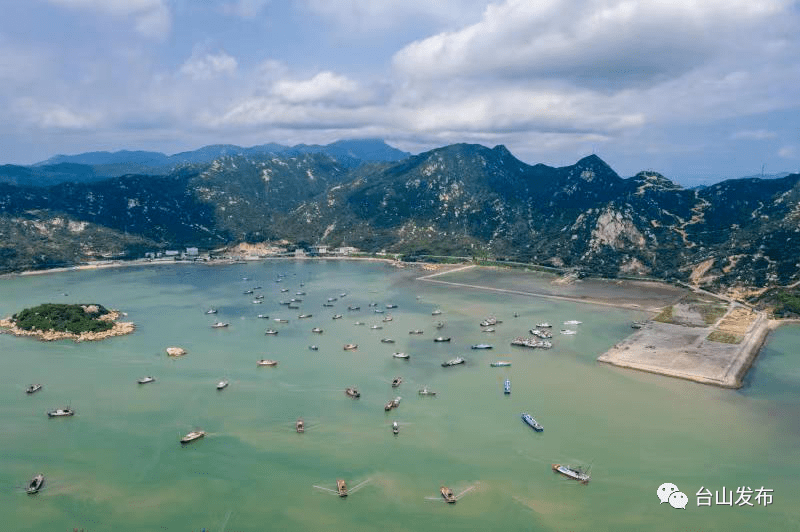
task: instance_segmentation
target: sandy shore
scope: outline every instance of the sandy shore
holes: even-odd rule
[[[136,326],[131,322],[121,322],[117,321],[121,315],[118,311],[113,311],[98,318],[98,319],[114,322],[113,328],[106,331],[98,332],[85,332],[78,334],[66,332],[33,330],[26,330],[18,328],[10,317],[0,320],[0,327],[6,333],[21,337],[30,337],[38,339],[42,341],[54,341],[68,339],[78,342],[89,341],[97,341],[112,337],[124,335],[134,332]]]

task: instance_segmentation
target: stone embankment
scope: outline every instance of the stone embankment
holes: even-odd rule
[[[4,329],[7,333],[22,337],[24,336],[36,338],[42,341],[54,341],[66,339],[70,339],[76,342],[91,341],[97,341],[116,336],[120,336],[132,333],[135,329],[134,323],[130,322],[117,322],[121,315],[119,311],[113,310],[97,319],[104,321],[111,321],[115,323],[112,328],[108,330],[99,332],[83,332],[79,334],[68,332],[54,331],[28,330],[20,329],[10,317],[4,319],[0,319],[0,328]]]

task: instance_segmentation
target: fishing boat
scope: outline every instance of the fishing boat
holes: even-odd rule
[[[416,335],[418,335],[423,334],[423,330],[415,329],[417,330],[413,330],[409,331],[409,334]]]
[[[370,328],[370,329],[375,330],[379,330],[383,328],[381,325],[372,325]]]
[[[393,409],[394,407],[394,401],[392,400],[390,400],[385,404],[384,409],[385,411],[389,411]]]
[[[563,329],[559,332],[563,335],[575,335],[577,331],[568,329]]]
[[[466,363],[465,362],[465,360],[461,357],[456,357],[456,358],[448,360],[448,361],[441,363],[442,367],[446,367],[453,366]]]
[[[566,320],[568,321],[564,321],[564,325],[577,325],[582,324],[582,322],[577,320]]]
[[[225,322],[216,322],[210,326],[212,327],[210,328],[225,328],[229,326],[229,323]]]
[[[250,295],[254,293],[255,292],[251,289],[248,289],[243,292],[244,295]]]
[[[383,314],[384,312],[384,310],[380,309],[374,309],[374,313]]]
[[[330,303],[323,303],[323,307],[334,307],[334,304]]]
[[[265,335],[277,335],[279,331],[277,331],[273,329],[269,329],[265,331]]]
[[[380,340],[382,344],[383,343],[391,344],[395,343],[395,340],[390,338],[383,338]]]
[[[288,301],[283,300],[279,301],[279,304],[282,305],[286,306],[291,305],[291,301]]]
[[[484,329],[482,329],[482,332],[487,333],[492,333],[496,332],[496,329],[492,327]]]
[[[304,433],[305,428],[304,426],[304,422],[302,418],[299,418],[296,422],[295,426],[297,434],[298,433]]]
[[[74,411],[69,406],[64,408],[60,408],[53,410],[47,412],[48,417],[68,417],[74,415]]]
[[[42,384],[31,384],[30,386],[26,388],[26,393],[28,394],[32,394],[42,389]]]
[[[402,377],[396,377],[392,380],[391,384],[393,388],[395,388],[399,386],[403,381]]]
[[[435,316],[438,315],[442,314],[442,311],[438,309],[437,309],[433,311],[432,312],[431,314]]]
[[[392,424],[392,431],[394,435],[397,435],[399,432],[399,426],[396,420]]]
[[[299,298],[291,298],[289,302],[292,303],[301,303],[303,300]]]
[[[536,327],[540,329],[543,328],[552,328],[552,326],[550,323],[544,322],[536,325]]]
[[[432,341],[437,342],[450,342],[452,338],[448,337],[443,337],[439,336],[441,337],[437,337]]]
[[[206,314],[216,314],[217,312],[218,311],[214,308],[209,308],[206,312]]]
[[[278,318],[274,318],[273,321],[284,324],[289,323],[289,320],[287,319]]]
[[[269,367],[273,367],[277,366],[278,362],[274,360],[266,359],[262,359],[258,361],[257,362],[257,366]]]
[[[426,387],[424,387],[418,391],[418,394],[424,396],[435,396],[436,392],[431,390]]]
[[[350,387],[346,388],[345,393],[347,396],[355,399],[360,398],[360,392],[354,387]]]
[[[30,481],[26,490],[26,494],[35,494],[39,492],[43,485],[44,481],[44,475],[40,473],[33,477]]]
[[[300,314],[299,316],[298,314],[298,319],[302,319],[311,318],[312,316],[312,314]]]
[[[552,347],[552,343],[546,340],[537,339],[533,338],[517,337],[511,341],[511,345],[529,348],[542,348],[547,349]]]
[[[385,316],[382,320],[382,322],[390,322],[394,319],[390,316]]]
[[[521,416],[522,420],[534,430],[538,432],[542,432],[543,428],[534,418],[527,413],[522,413]]]
[[[226,388],[229,384],[229,381],[227,380],[222,380],[216,385],[216,389],[218,390],[222,390]]]
[[[482,327],[486,327],[493,326],[497,324],[502,323],[502,321],[498,320],[494,317],[490,317],[485,319],[480,323],[481,328]]]
[[[386,304],[386,308],[389,309],[393,309],[397,308],[397,305],[395,304]]]
[[[343,293],[345,292],[341,293],[339,296],[340,298],[342,297],[346,297],[347,295],[347,293]]]
[[[289,292],[289,289],[287,288],[283,288],[279,290],[281,291],[279,292],[284,293]],[[252,291],[251,292],[252,294]]]
[[[399,405],[402,398],[398,396],[399,397],[395,397],[392,402],[393,404],[393,408],[397,408]]]
[[[286,307],[289,309],[295,310],[300,309],[300,306],[296,304],[291,303]]]
[[[558,464],[552,464],[552,469],[553,471],[561,474],[566,477],[580,482],[583,484],[587,484],[591,478],[589,472],[579,467],[575,467]]]
[[[331,318],[335,320],[338,319],[340,319],[344,316],[340,314],[336,314]]]
[[[147,376],[139,379],[137,381],[138,384],[144,384],[151,383],[155,381],[155,378],[151,376]]]
[[[180,444],[187,444],[202,438],[207,434],[201,430],[195,430],[197,431],[192,431],[188,433],[180,439]]]
[[[442,322],[436,322],[434,325],[436,329],[441,329],[446,325]]]
[[[360,306],[348,306],[347,309],[349,311],[353,311],[360,310]]]
[[[337,479],[337,491],[340,497],[346,497],[348,493],[347,494],[347,489],[345,481],[342,479]]]
[[[454,504],[457,500],[452,490],[446,486],[442,486],[440,490],[442,496],[447,503]]]
[[[299,296],[305,296],[306,294],[306,292],[304,291],[299,291],[294,295]]]
[[[337,298],[335,297],[330,297],[327,299],[327,303],[328,301],[329,303],[337,301]]]
[[[269,319],[269,316],[264,314],[259,314],[258,313],[257,318],[262,319]]]
[[[354,325],[358,326],[365,325],[365,323],[360,321],[356,321],[355,323],[354,321]]]
[[[315,327],[311,329],[311,333],[322,334],[324,330],[318,327]]]
[[[530,333],[540,338],[544,339],[548,339],[552,338],[552,333],[548,331],[539,329],[530,329]]]
[[[503,390],[505,395],[510,395],[511,391],[511,383],[509,379],[504,380]]]
[[[409,360],[410,356],[406,353],[402,352],[396,352],[391,355],[395,358],[403,359],[408,360]]]
[[[308,347],[310,348],[309,349],[313,351],[316,351],[320,348],[316,345],[312,345]]]
[[[262,286],[257,286],[252,289],[254,290],[262,289]]]
[[[255,299],[250,303],[255,304],[262,304],[263,302],[263,300],[259,299]]]
[[[345,344],[343,347],[344,350],[356,350],[358,347],[358,345],[356,344]]]
[[[493,347],[492,345],[488,344],[478,344],[470,346],[472,347],[470,348],[476,350],[481,350],[492,349]]]
[[[254,296],[254,299],[261,300],[262,300],[266,297],[262,294],[261,294]]]
[[[490,367],[508,367],[512,365],[511,362],[501,361],[498,361],[490,363]]]

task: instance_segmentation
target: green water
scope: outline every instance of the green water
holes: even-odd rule
[[[173,531],[350,530],[456,530],[629,531],[796,530],[800,515],[798,450],[800,446],[800,327],[786,327],[775,332],[742,391],[730,391],[596,364],[596,356],[630,333],[629,322],[643,315],[611,308],[451,288],[413,280],[413,274],[376,263],[277,261],[227,266],[160,266],[13,278],[0,282],[0,316],[42,302],[96,302],[123,310],[138,327],[134,334],[97,343],[42,342],[0,334],[0,357],[4,386],[0,387],[0,512],[4,530]],[[697,506],[695,493],[703,486],[713,491],[744,486],[773,488],[773,505],[762,507]],[[544,319],[554,324],[554,348],[545,352],[511,348],[508,341]],[[592,481],[586,487],[551,473],[551,463],[592,464]],[[673,482],[690,497],[685,511],[658,504],[656,488],[664,482]],[[352,486],[370,481],[346,500],[312,486],[334,488],[337,477]],[[458,492],[473,487],[455,506],[435,501],[443,483]],[[46,475],[45,489],[33,497],[22,492],[27,480],[40,471]],[[177,439],[196,427],[208,431],[208,437],[182,448]],[[494,334],[481,333],[478,322],[492,313],[504,321]],[[46,410],[70,404],[77,412],[73,418],[47,419]],[[532,413],[546,429],[534,434],[518,417],[523,410]],[[583,321],[574,337],[558,335],[559,324],[572,318]],[[304,289],[302,310],[290,310],[277,303]],[[265,303],[256,306],[242,290],[261,284]],[[441,334],[454,338],[451,344],[432,342],[437,319],[447,323]],[[170,360],[163,350],[174,344],[188,349],[188,356]],[[463,354],[467,365],[442,369],[441,361]],[[397,394],[403,397],[399,409],[385,414],[383,404]],[[23,389],[33,381],[45,384],[41,392],[28,397]],[[255,318],[260,313],[291,319],[289,325]],[[259,358],[279,359],[278,368],[256,368]],[[367,303],[399,305],[378,316]],[[294,433],[294,420],[301,416],[307,421],[306,434]],[[492,342],[494,351],[470,351],[469,344]],[[342,390],[357,385],[362,399],[348,399]],[[512,360],[511,368],[489,368],[490,360]],[[349,294],[327,309],[321,303],[344,292]],[[140,387],[135,379],[152,374],[158,381]],[[421,398],[416,391],[426,385],[439,394]],[[394,350],[410,353],[410,362],[391,358]],[[228,329],[209,329],[216,319],[232,323]],[[225,377],[232,384],[219,393],[214,385]],[[512,380],[512,394],[504,397],[501,383]],[[491,271],[475,278],[481,284],[491,284]],[[357,352],[342,351],[343,343],[359,343]],[[400,374],[405,381],[392,390],[390,380]],[[391,421],[400,422],[400,435],[391,435]],[[203,314],[210,305],[220,310],[216,317]],[[277,336],[263,336],[269,326],[281,331]],[[314,325],[325,329],[321,336],[309,332]],[[298,321],[301,311],[315,315]]]

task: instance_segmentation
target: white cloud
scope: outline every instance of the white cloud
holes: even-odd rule
[[[734,132],[731,136],[731,139],[736,140],[764,140],[774,138],[778,136],[776,132],[763,129],[757,129],[755,130],[742,130]]]
[[[306,80],[279,80],[273,86],[272,92],[281,99],[290,103],[329,102],[337,102],[342,104],[361,99],[365,94],[356,82],[344,76],[328,71],[323,71]]]
[[[89,128],[98,124],[102,118],[97,111],[77,111],[61,104],[45,104],[38,102],[31,98],[22,98],[16,102],[16,106],[23,119],[43,129],[80,130]]]
[[[171,15],[165,0],[48,0],[52,3],[68,8],[88,10],[118,18],[129,18],[133,20],[135,30],[144,36],[152,38],[163,38],[169,31],[171,23]]]
[[[194,80],[208,80],[216,77],[220,75],[232,75],[236,71],[238,64],[236,59],[232,56],[222,51],[215,54],[210,53],[202,54],[196,51],[181,67],[180,72]]]
[[[480,13],[487,0],[335,0],[304,0],[306,7],[312,12],[335,21],[341,28],[365,30],[382,30],[415,18],[419,22],[430,22],[461,25],[469,22]]]
[[[481,21],[456,31],[444,32],[410,44],[395,54],[394,65],[401,75],[414,78],[445,79],[489,76],[510,79],[568,79],[577,85],[619,87],[675,77],[701,64],[731,39],[750,29],[757,23],[777,13],[790,4],[790,0],[770,0],[754,3],[749,0],[709,0],[690,2],[675,2],[671,0],[609,0],[602,2],[590,0],[540,0],[507,0],[487,6]]]
[[[779,157],[787,159],[794,159],[798,158],[798,150],[796,146],[791,145],[787,145],[780,148],[778,152]]]

